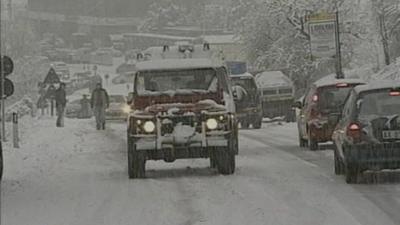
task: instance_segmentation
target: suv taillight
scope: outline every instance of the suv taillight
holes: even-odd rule
[[[312,101],[316,103],[317,101],[318,103],[319,98],[320,97],[316,94],[315,93],[312,97]]]
[[[357,123],[352,123],[348,126],[347,131],[347,135],[352,138],[354,142],[360,142],[361,140],[361,126]]]

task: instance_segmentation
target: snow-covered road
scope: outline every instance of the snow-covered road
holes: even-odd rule
[[[129,180],[127,174],[125,123],[109,124],[108,129],[102,132],[96,131],[92,120],[67,120],[65,129],[55,128],[54,120],[50,118],[27,120],[21,124],[22,136],[22,148],[13,150],[8,146],[4,154],[5,160],[5,172],[2,187],[2,225],[99,225],[164,224],[169,225],[216,224],[327,225],[395,225],[400,224],[400,184],[372,185],[347,185],[342,177],[333,175],[332,154],[330,150],[311,152],[298,149],[296,128],[294,124],[265,124],[262,130],[241,130],[240,141],[240,154],[237,159],[237,172],[231,176],[223,176],[208,168],[208,160],[184,160],[169,164],[162,162],[148,162],[147,167],[148,171],[146,180]]]

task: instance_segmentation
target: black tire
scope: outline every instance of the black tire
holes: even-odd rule
[[[346,179],[346,183],[351,184],[357,183],[358,177],[358,168],[353,164],[351,163],[346,166],[345,175]]]
[[[258,117],[257,116],[253,123],[253,128],[256,129],[261,129],[262,125],[262,118]]]
[[[287,114],[285,117],[285,122],[288,123],[292,122],[292,119],[290,114]]]
[[[215,151],[215,155],[217,168],[219,173],[225,175],[230,175],[234,173],[235,171],[236,164],[235,159],[235,153],[237,150],[237,137],[233,137],[229,142],[229,143],[228,147],[223,147],[219,148]]]
[[[337,150],[334,150],[334,171],[336,175],[341,175],[345,174],[345,168],[343,162],[341,160],[338,155]]]
[[[318,150],[318,142],[317,142],[311,138],[310,139],[308,145],[309,145],[309,149],[312,151],[314,151]]]
[[[217,168],[217,162],[215,158],[215,150],[214,148],[210,154],[210,159],[209,157],[210,163],[210,168],[214,169]]]
[[[241,122],[241,128],[244,129],[248,129],[250,125],[249,121],[246,117],[246,119],[243,119]]]
[[[133,142],[132,138],[128,138],[128,171],[129,177],[130,179],[141,178],[145,178],[145,162],[146,164],[145,152],[140,152],[136,151],[136,146]]]
[[[308,144],[309,148],[311,151],[315,151],[318,150],[318,142],[314,139],[311,137],[311,133],[309,131],[308,140]]]
[[[304,148],[308,146],[308,141],[307,140],[302,138],[300,134],[299,135],[299,146],[302,148]]]
[[[227,148],[221,148],[216,151],[216,155],[217,167],[219,173],[225,175],[230,175],[234,173],[235,169],[235,154],[230,150]]]

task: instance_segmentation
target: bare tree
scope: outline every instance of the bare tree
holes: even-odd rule
[[[379,29],[379,34],[381,38],[382,46],[384,54],[385,62],[386,65],[390,65],[391,61],[391,55],[390,48],[391,40],[393,40],[395,34],[399,32],[400,26],[400,2],[396,0],[378,0],[373,3],[373,10],[376,15],[377,22]]]

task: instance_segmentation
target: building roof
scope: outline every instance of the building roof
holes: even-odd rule
[[[181,40],[192,41],[196,39],[193,37],[178,36],[168,35],[152,33],[124,33],[123,36],[130,37],[142,37],[155,38],[166,39],[176,41]]]
[[[164,70],[185,69],[198,69],[213,68],[223,66],[220,64],[218,64],[209,59],[164,59],[162,60],[152,60],[140,62],[136,64],[137,69],[138,71],[159,70]]]
[[[167,51],[163,51],[164,47],[160,46],[155,46],[147,49],[142,53],[145,55],[149,54],[150,55],[150,59],[154,60],[159,59],[182,59],[185,55],[186,54],[179,51],[179,46],[177,45],[171,45],[173,46],[168,46],[168,50]],[[213,54],[215,54],[213,50],[212,49],[208,50],[205,51],[203,45],[192,45],[188,44],[188,45],[193,47],[194,51],[190,53],[190,58],[212,58]]]
[[[210,44],[232,44],[239,43],[240,41],[240,40],[236,35],[230,34],[228,35],[206,35],[201,37],[204,41]]]

